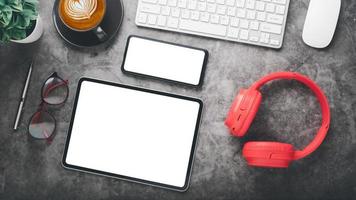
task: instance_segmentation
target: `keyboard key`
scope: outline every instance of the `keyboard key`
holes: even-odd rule
[[[260,38],[260,42],[265,44],[269,44],[269,39],[264,39]]]
[[[247,0],[246,3],[246,8],[250,9],[254,9],[255,7],[255,0]]]
[[[181,14],[183,19],[189,19],[190,15],[190,11],[185,9],[183,10],[182,10]]]
[[[283,17],[282,15],[268,14],[267,16],[267,20],[265,21],[272,23],[278,24],[282,24],[283,22]]]
[[[280,44],[279,40],[271,39],[270,42],[271,45],[278,46]]]
[[[250,22],[250,29],[258,31],[256,30],[259,30],[259,22],[255,21],[251,21],[253,22]]]
[[[235,28],[229,28],[229,30],[227,36],[231,38],[238,38],[239,29]]]
[[[198,11],[192,11],[190,14],[190,19],[195,20],[199,20],[199,17],[200,15]]]
[[[176,7],[177,5],[177,0],[168,0],[168,5],[171,7]]]
[[[278,25],[271,24],[267,23],[262,23],[260,26],[260,30],[264,32],[277,34],[281,34],[282,28],[282,26]]]
[[[286,0],[272,0],[272,2],[280,4],[286,4]]]
[[[223,25],[228,25],[229,23],[229,17],[225,16],[221,16],[220,19],[220,23]]]
[[[257,20],[261,21],[265,21],[266,19],[266,13],[262,12],[257,12]]]
[[[245,3],[245,0],[236,0],[236,6],[241,8],[244,7]]]
[[[160,9],[161,9],[159,5],[147,4],[142,4],[141,7],[141,12],[143,12],[155,14],[160,14]]]
[[[167,22],[167,26],[171,28],[178,28],[179,19],[178,18],[170,17],[169,17]]]
[[[260,35],[260,42],[263,43],[268,44],[269,43],[269,39],[270,35],[267,33],[263,33],[263,31]]]
[[[256,2],[256,10],[260,11],[264,11],[265,9],[265,3],[260,1]]]
[[[207,11],[211,13],[215,13],[216,11],[216,5],[214,4],[208,3],[207,6]]]
[[[178,7],[181,8],[186,8],[187,4],[187,0],[178,0]]]
[[[174,17],[179,17],[180,15],[180,9],[178,8],[172,8],[171,11],[171,15]]]
[[[220,5],[219,5],[217,7],[217,13],[223,15],[225,15],[227,7],[226,9],[226,6]]]
[[[234,6],[235,4],[235,0],[226,0],[226,2],[225,2],[227,6]]]
[[[148,23],[151,25],[155,25],[157,20],[157,16],[155,15],[149,15],[148,18]]]
[[[234,7],[229,7],[228,6],[227,15],[235,17],[233,16],[236,16],[236,8]]]
[[[246,10],[242,9],[238,9],[237,12],[237,17],[241,18],[245,18],[246,14]]]
[[[204,22],[209,22],[209,17],[210,17],[208,13],[202,12],[200,15],[200,20]]]
[[[247,11],[247,17],[246,15],[247,19],[255,19],[256,15],[256,11],[250,10]]]
[[[157,25],[158,24],[160,26],[166,26],[167,17],[163,16],[159,16],[158,19]]]
[[[159,0],[159,4],[162,5],[167,5],[167,0]]]
[[[239,23],[239,19],[237,18],[231,18],[230,23],[232,27],[238,27]]]
[[[248,35],[249,35],[247,30],[240,30],[240,34],[239,38],[243,40],[248,40]]]
[[[200,15],[198,11],[192,11],[191,14],[191,19],[195,20],[199,20],[199,15]]]
[[[197,0],[189,0],[188,5],[188,9],[195,10],[197,6]]]
[[[270,3],[268,3],[266,7],[266,11],[272,13],[274,13],[275,9],[275,5]]]
[[[205,11],[207,6],[206,7],[206,3],[204,2],[198,2],[198,5],[197,6],[199,11]]]
[[[143,2],[156,4],[158,0],[142,0]]]
[[[166,16],[170,15],[170,7],[162,7],[161,12],[162,15],[166,15]]]
[[[145,13],[140,13],[138,16],[138,22],[141,23],[146,23],[147,19],[147,14]]]
[[[227,28],[226,26],[221,25],[217,25],[213,24],[203,23],[195,21],[186,20],[182,19],[180,22],[180,28],[184,30],[188,30],[196,32],[204,33],[205,32],[209,32],[214,35],[221,36],[226,36]]]
[[[211,15],[210,19],[211,23],[218,24],[219,22],[219,15]]]
[[[249,25],[249,24],[248,20],[242,19],[240,21],[240,28],[248,29]]]
[[[276,13],[279,14],[283,15],[285,12],[285,6],[278,5],[277,7],[276,5]]]
[[[256,36],[250,36],[249,40],[253,42],[258,42],[259,40],[260,39]]]

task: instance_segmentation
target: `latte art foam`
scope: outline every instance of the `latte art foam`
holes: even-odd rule
[[[67,15],[73,19],[76,20],[80,20],[89,19],[97,9],[97,0],[68,0],[64,2],[64,9]]]
[[[93,29],[99,25],[103,19],[105,15],[106,11],[106,0],[59,0],[58,9],[59,16],[62,22],[69,28],[75,31],[88,31]]]

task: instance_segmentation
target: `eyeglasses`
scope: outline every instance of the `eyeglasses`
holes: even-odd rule
[[[41,96],[42,100],[38,109],[32,116],[29,123],[29,134],[33,137],[39,139],[47,139],[48,143],[52,141],[54,133],[56,126],[56,121],[54,117],[47,111],[47,105],[61,105],[65,103],[68,97],[69,91],[68,84],[68,80],[64,80],[58,76],[55,71],[44,83],[41,90]]]

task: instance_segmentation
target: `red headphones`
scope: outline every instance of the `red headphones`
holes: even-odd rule
[[[320,87],[306,76],[293,72],[277,72],[268,75],[256,82],[248,89],[241,89],[234,101],[230,109],[224,124],[230,129],[231,133],[235,136],[241,137],[245,135],[253,120],[257,112],[260,105],[262,96],[259,90],[260,87],[270,81],[278,79],[294,79],[308,86],[315,94],[319,101],[322,112],[322,125],[314,139],[309,145],[302,150],[294,150],[294,148],[291,144],[276,142],[247,142],[243,148],[243,155],[247,161],[248,165],[262,167],[283,168],[287,168],[292,160],[297,160],[305,157],[317,149],[325,138],[329,128],[330,118],[330,110],[327,99]]]

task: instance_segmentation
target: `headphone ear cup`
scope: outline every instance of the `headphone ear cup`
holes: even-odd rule
[[[227,117],[225,121],[225,125],[229,128],[231,133],[235,136],[241,137],[245,135],[251,124],[257,112],[261,102],[262,96],[260,92],[256,90],[248,89],[241,89],[238,94],[234,100]]]
[[[276,168],[287,168],[292,160],[293,160],[295,151],[291,144],[275,142],[247,142],[243,148],[243,155],[247,162],[251,166],[265,167]]]

